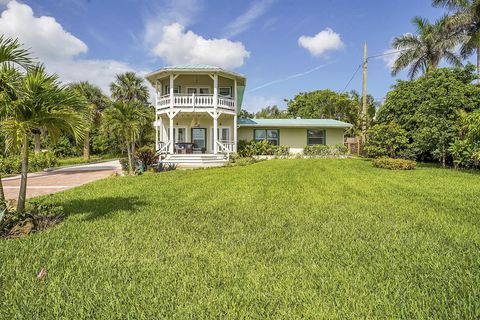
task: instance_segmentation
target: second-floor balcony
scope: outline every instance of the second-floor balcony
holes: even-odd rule
[[[203,109],[211,109],[217,106],[217,108],[235,111],[235,102],[234,98],[220,95],[217,98],[217,103],[215,103],[215,96],[212,94],[197,94],[175,93],[173,96],[173,105],[171,102],[171,98],[170,94],[162,95],[157,98],[157,110],[167,109],[172,107],[175,108],[190,109],[199,111]]]

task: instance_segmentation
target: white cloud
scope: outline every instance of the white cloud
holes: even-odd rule
[[[396,60],[398,57],[400,53],[398,50],[394,49],[389,49],[384,51],[382,56],[378,57],[377,59],[383,60],[385,64],[388,69],[392,69]]]
[[[279,99],[275,97],[269,97],[254,95],[246,94],[244,99],[243,106],[242,108],[250,112],[256,112],[268,106],[271,106],[276,105],[280,108],[281,108],[285,107],[282,104],[282,100]]]
[[[115,74],[133,70],[127,63],[113,60],[103,60],[83,59],[79,57],[88,51],[88,47],[84,42],[65,30],[53,17],[42,16],[38,17],[34,16],[33,10],[27,5],[13,1],[7,3],[7,8],[3,11],[0,17],[0,33],[13,38],[18,38],[20,42],[24,43],[26,47],[31,49],[32,53],[40,62],[45,63],[48,72],[57,73],[63,81],[70,82],[87,80],[101,87],[108,94],[109,83],[114,79]]]
[[[250,53],[245,48],[241,42],[234,42],[227,39],[206,39],[198,35],[191,31],[186,31],[184,26],[178,23],[174,23],[163,27],[163,33],[160,42],[154,47],[153,52],[156,56],[161,57],[166,63],[171,64],[199,63],[210,64],[229,69],[239,67],[244,64],[245,59],[249,57]]]
[[[262,1],[256,1],[252,2],[251,6],[248,8],[246,12],[239,16],[231,23],[226,27],[226,32],[225,37],[228,38],[233,37],[245,31],[250,28],[253,22],[265,13],[273,2],[273,0],[264,0]]]
[[[338,50],[343,48],[344,44],[339,34],[335,32],[329,27],[312,37],[303,35],[298,39],[298,44],[302,47],[308,50],[312,56],[319,57],[325,53],[329,51]]]
[[[161,39],[163,34],[163,28],[175,22],[184,25],[190,24],[196,15],[203,9],[202,0],[166,0],[156,5],[158,6],[151,9],[145,22],[145,29],[143,39],[148,47],[152,47],[158,43]]]

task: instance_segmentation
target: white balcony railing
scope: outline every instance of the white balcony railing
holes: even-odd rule
[[[214,96],[211,94],[174,94],[173,101],[173,107],[176,108],[214,108]],[[235,102],[233,98],[220,96],[218,98],[218,108],[222,108],[231,110],[235,110]],[[164,95],[157,98],[157,109],[163,109],[170,108],[170,95]]]

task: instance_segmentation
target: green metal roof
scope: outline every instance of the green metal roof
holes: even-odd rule
[[[329,127],[348,128],[353,126],[348,123],[332,119],[254,119],[240,118],[238,122],[239,126],[244,127]]]
[[[178,65],[168,66],[162,69],[174,69],[176,70],[181,69],[199,69],[218,70],[222,70],[220,67],[206,64],[182,64]]]

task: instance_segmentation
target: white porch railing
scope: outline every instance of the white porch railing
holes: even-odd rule
[[[220,153],[224,153],[226,156],[228,160],[231,152],[232,154],[234,151],[234,142],[220,141],[216,141],[217,146],[219,147],[219,151]]]
[[[169,141],[167,142],[159,142],[157,148],[157,155],[160,156],[168,153],[169,147],[171,143]]]
[[[213,108],[215,104],[214,97],[212,94],[174,94],[173,100],[173,104],[174,108]],[[219,95],[217,107],[227,109],[234,110],[235,106],[235,101],[233,98],[220,96]],[[157,109],[163,109],[170,108],[170,95],[162,95],[157,100]]]

